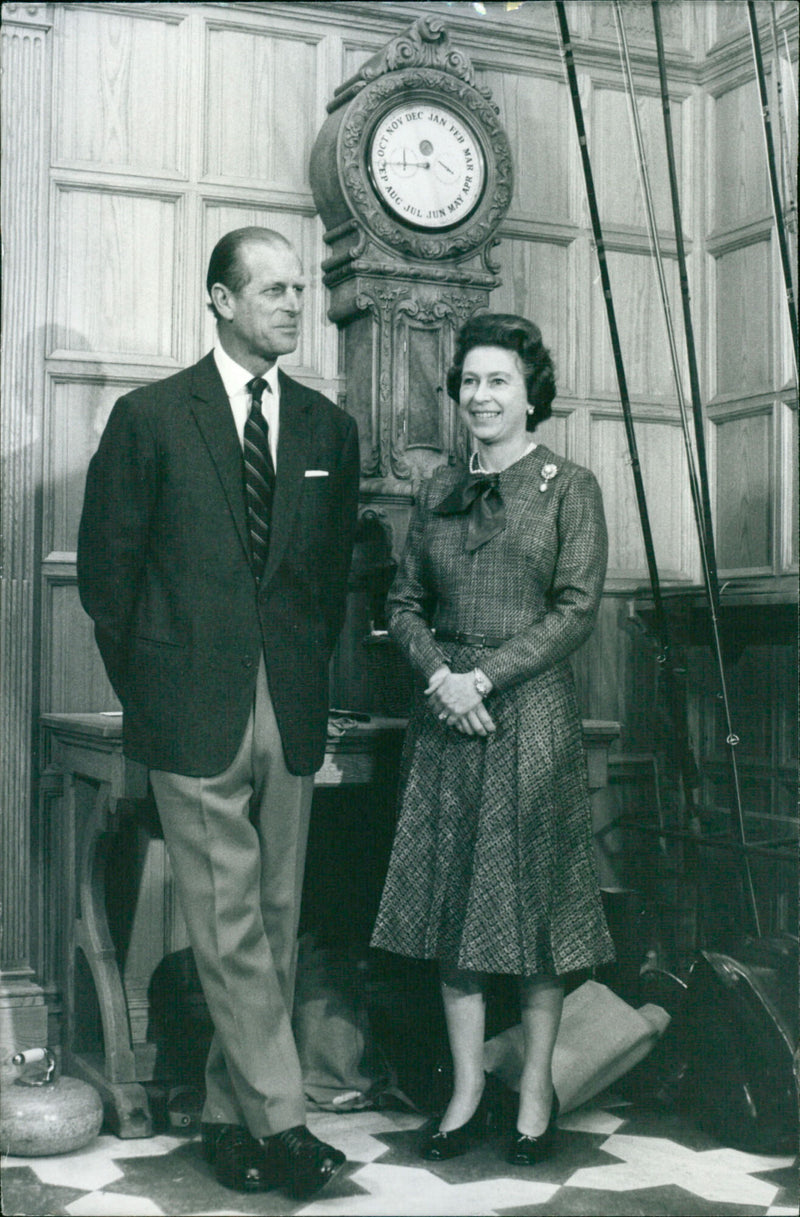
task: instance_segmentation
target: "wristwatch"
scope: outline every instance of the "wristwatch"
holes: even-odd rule
[[[473,678],[476,691],[482,698],[487,696],[491,691],[493,687],[492,683],[481,669],[475,668],[473,671]]]

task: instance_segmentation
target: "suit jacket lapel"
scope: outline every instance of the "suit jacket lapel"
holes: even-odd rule
[[[272,511],[272,523],[268,556],[262,584],[267,583],[277,569],[283,556],[302,492],[310,435],[309,402],[305,400],[303,387],[279,370],[280,396],[280,420],[275,488]]]
[[[242,451],[229,401],[212,353],[205,356],[194,368],[190,406],[208,448],[224,490],[242,544],[249,559],[250,548],[243,483]]]

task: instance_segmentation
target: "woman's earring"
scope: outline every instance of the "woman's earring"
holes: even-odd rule
[[[527,414],[531,416],[533,415],[535,411],[535,407],[531,406],[527,406]]]

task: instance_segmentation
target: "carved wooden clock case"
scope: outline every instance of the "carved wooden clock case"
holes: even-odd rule
[[[363,493],[393,516],[392,503],[407,518],[408,503],[420,478],[457,453],[460,443],[454,407],[446,396],[445,381],[457,329],[472,313],[488,307],[489,293],[500,282],[489,254],[513,194],[511,153],[489,90],[478,85],[469,59],[452,45],[446,26],[438,17],[426,14],[337,89],[312,152],[309,177],[331,254],[323,263],[324,281],[330,291],[329,317],[341,328],[346,376],[346,407],[360,423]]]

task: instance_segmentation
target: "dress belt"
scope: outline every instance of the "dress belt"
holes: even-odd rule
[[[437,629],[433,631],[438,641],[453,642],[458,644],[491,648],[499,647],[508,641],[508,637],[495,635],[442,630]]]

